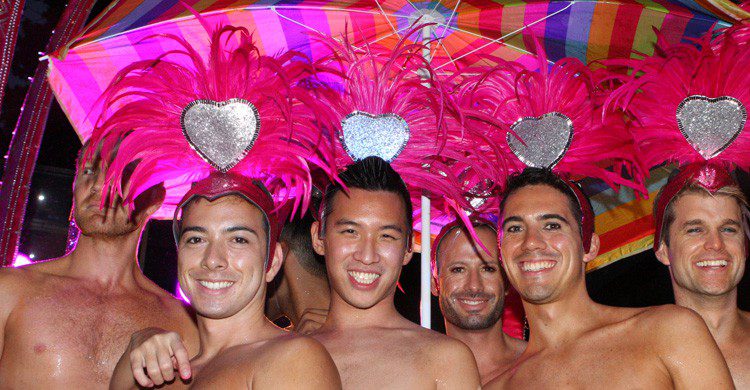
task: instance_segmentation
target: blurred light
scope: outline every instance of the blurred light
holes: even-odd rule
[[[190,300],[189,299],[182,290],[178,280],[176,287],[177,297],[177,298],[182,300],[187,303],[190,304]]]
[[[19,252],[16,256],[12,264],[13,267],[18,267],[30,264],[33,264],[30,258],[31,257]]]
[[[30,253],[28,257],[31,259],[34,259],[35,258],[35,254],[34,253]]]
[[[43,194],[39,194],[41,195],[38,195],[37,199],[40,201],[44,201],[45,199],[45,195]]]

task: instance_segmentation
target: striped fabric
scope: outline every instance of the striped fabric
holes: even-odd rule
[[[436,68],[445,70],[487,62],[489,57],[497,57],[530,65],[534,63],[531,51],[534,36],[540,37],[549,58],[554,61],[563,57],[576,57],[587,63],[601,59],[652,53],[656,28],[671,42],[698,37],[717,23],[721,26],[727,25],[700,4],[700,0],[667,1],[659,0],[564,1],[470,0],[420,1],[400,0],[259,0],[183,0],[200,13],[209,25],[228,24],[244,26],[254,31],[256,43],[263,52],[272,54],[289,49],[299,50],[316,59],[321,53],[311,37],[311,32],[339,36],[348,28],[350,41],[357,45],[376,42],[386,46],[393,45],[415,20],[438,23],[430,38],[435,40],[430,55]],[[101,110],[98,99],[117,71],[133,61],[153,59],[175,47],[169,40],[148,38],[156,34],[169,34],[192,41],[208,40],[200,22],[176,0],[122,0],[115,2],[84,29],[81,35],[50,56],[49,81],[58,100],[82,140],[87,139]],[[587,183],[584,187],[595,203],[597,232],[603,237],[601,255],[588,266],[593,270],[626,256],[649,248],[651,244],[650,200],[637,200],[626,190],[617,195],[595,183]],[[660,179],[656,176],[648,191],[658,190]]]

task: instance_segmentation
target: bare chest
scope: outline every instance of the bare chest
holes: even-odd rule
[[[47,372],[53,383],[95,383],[106,386],[116,363],[126,347],[133,332],[148,326],[164,326],[162,310],[156,299],[152,300],[126,296],[106,297],[90,293],[83,289],[64,289],[57,291],[41,292],[37,295],[25,298],[12,313],[6,325],[0,379],[13,374],[26,378],[34,372]]]
[[[729,368],[736,388],[741,389],[750,389],[750,334],[740,343],[735,342],[730,345],[721,345],[719,346]]]
[[[671,378],[658,361],[638,344],[622,342],[611,342],[607,344],[595,344],[583,342],[559,347],[552,347],[538,353],[523,356],[507,371],[501,375],[498,388],[552,388],[575,389],[649,389],[672,388]]]
[[[319,338],[331,355],[341,376],[342,384],[345,389],[380,389],[384,388],[397,389],[434,388],[436,376],[433,370],[430,357],[425,355],[417,342],[375,334],[368,336],[364,334]]]

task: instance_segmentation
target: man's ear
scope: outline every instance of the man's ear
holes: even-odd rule
[[[321,225],[319,221],[314,221],[311,226],[310,231],[314,251],[321,256],[325,256],[325,247],[323,239],[321,237],[321,230],[320,232]]]
[[[414,253],[411,249],[410,251],[411,248],[407,248],[410,250],[406,250],[404,256],[402,263],[402,266],[406,266],[410,261],[411,260]]]
[[[583,260],[585,264],[596,258],[598,254],[600,247],[600,240],[599,236],[595,233],[593,233],[591,239],[590,247],[588,253],[585,253]]]
[[[431,275],[430,279],[431,281],[431,292],[433,296],[437,297],[439,294],[439,287],[438,283],[439,283],[434,276],[435,275]]]
[[[659,261],[660,262],[666,266],[670,266],[671,264],[669,257],[669,253],[667,245],[664,242],[664,240],[662,240],[659,247],[655,252],[656,257]]]
[[[266,272],[265,277],[266,282],[268,283],[272,281],[281,268],[283,261],[283,253],[282,248],[280,243],[276,243],[276,245],[273,249],[273,255],[270,259],[271,263]]]

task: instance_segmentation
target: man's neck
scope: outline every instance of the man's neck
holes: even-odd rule
[[[461,341],[469,347],[477,361],[481,373],[493,370],[499,362],[515,356],[516,351],[511,348],[509,336],[504,333],[502,319],[500,319],[492,326],[486,329],[474,330],[469,330],[461,328],[447,321],[445,322],[446,334]]]
[[[198,315],[197,319],[200,342],[200,357],[208,359],[212,358],[225,349],[244,344],[250,344],[277,336],[283,332],[271,323],[264,315],[264,298],[263,294],[255,298],[245,307],[237,313],[227,318],[213,319]]]
[[[295,326],[299,325],[300,318],[307,309],[319,309],[328,310],[330,303],[330,289],[326,279],[307,274],[303,274],[296,278],[292,277],[288,278],[288,298],[279,301],[282,309],[286,315]]]
[[[579,285],[574,286],[565,294],[553,302],[541,304],[534,304],[523,300],[523,305],[529,324],[529,331],[530,337],[527,349],[531,351],[546,348],[547,346],[578,338],[582,334],[590,329],[599,325],[601,310],[603,306],[599,305],[592,301],[587,292],[583,279]]]
[[[81,235],[74,250],[67,256],[70,260],[68,275],[71,276],[94,281],[104,288],[132,287],[135,283],[135,278],[142,275],[136,260],[137,251],[141,230],[137,230],[126,235],[114,237],[85,236]]]
[[[324,329],[333,330],[356,329],[379,327],[392,327],[403,319],[396,309],[394,302],[395,291],[373,306],[366,309],[360,309],[349,304],[340,297],[336,292],[332,290],[330,309],[326,322],[323,326]]]
[[[704,320],[714,338],[720,343],[723,341],[731,339],[732,335],[739,325],[741,318],[737,303],[737,291],[736,287],[726,294],[715,296],[706,295],[685,290],[673,283],[676,304],[691,309],[700,315]]]

